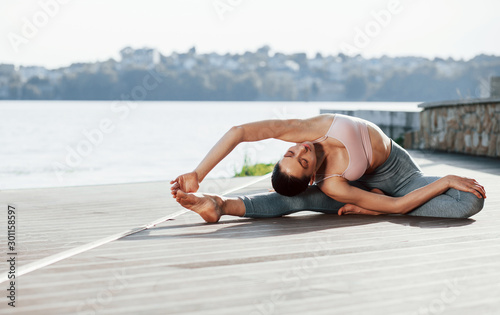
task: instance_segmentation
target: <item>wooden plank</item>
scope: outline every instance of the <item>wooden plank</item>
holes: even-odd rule
[[[223,218],[219,224],[206,224],[195,214],[189,213],[151,229],[79,254],[19,278],[19,306],[14,313],[25,314],[135,314],[139,313],[162,314],[401,314],[470,314],[471,310],[483,314],[492,314],[500,308],[500,241],[500,213],[496,210],[500,202],[500,164],[498,160],[466,156],[414,151],[412,155],[423,167],[424,171],[442,175],[453,173],[475,177],[486,187],[489,196],[483,211],[469,220],[386,216],[379,217],[322,215],[304,212],[281,218],[255,220],[243,218]],[[2,201],[15,203],[21,208],[20,227],[23,264],[148,222],[180,209],[170,197],[167,182],[133,184],[3,191]],[[252,180],[248,178],[212,183],[211,187],[223,190]],[[246,188],[242,193],[264,191],[270,186],[268,181]],[[13,313],[4,305],[0,305],[0,314]]]

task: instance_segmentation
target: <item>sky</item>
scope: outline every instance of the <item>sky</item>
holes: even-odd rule
[[[253,51],[268,44],[274,52],[293,53],[304,52],[312,57],[318,52],[324,55],[334,55],[344,53],[351,55],[360,54],[367,58],[387,56],[413,56],[469,59],[479,54],[500,55],[500,1],[494,0],[328,0],[143,0],[139,1],[119,0],[24,0],[0,2],[0,63],[10,63],[19,66],[37,65],[52,68],[64,67],[76,62],[89,62],[102,61],[112,58],[119,60],[119,51],[126,46],[157,48],[164,56],[174,52],[185,52],[194,45],[199,53],[216,52],[221,54]]]

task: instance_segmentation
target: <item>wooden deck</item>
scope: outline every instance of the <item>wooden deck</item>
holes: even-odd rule
[[[151,228],[116,240],[106,238],[117,233],[129,231],[182,209],[171,199],[167,182],[40,189],[5,190],[0,193],[2,207],[14,203],[18,209],[18,271],[29,265],[32,271],[17,278],[17,306],[14,310],[7,306],[7,298],[2,294],[0,314],[338,314],[500,314],[500,160],[436,153],[411,152],[426,173],[441,175],[453,173],[476,178],[486,187],[488,195],[484,210],[469,220],[387,216],[336,216],[303,212],[286,217],[273,219],[252,219],[225,217],[217,224],[206,224],[195,214],[189,212]],[[207,181],[205,188],[222,192],[255,179],[241,178],[225,182]],[[266,190],[270,183],[266,180],[239,190],[235,194]],[[81,249],[98,240],[103,241],[94,248],[71,254],[74,249]],[[59,261],[44,266],[47,257],[60,257]],[[2,231],[6,230],[6,216],[4,211],[0,221]],[[2,254],[6,252],[5,232],[0,242]],[[8,270],[3,256],[0,272]],[[6,292],[7,282],[1,282],[2,292]],[[69,253],[63,259],[60,253]]]

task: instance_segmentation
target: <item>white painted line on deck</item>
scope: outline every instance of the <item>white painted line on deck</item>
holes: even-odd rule
[[[190,211],[189,209],[184,209],[160,218],[153,221],[148,224],[109,236],[56,254],[46,257],[23,266],[19,266],[16,272],[16,278],[28,273],[42,268],[49,265],[84,252],[127,236],[143,231],[166,221],[170,220]],[[272,173],[268,173],[248,183],[238,187],[227,190],[221,195],[226,195],[252,185],[270,177]],[[4,272],[1,277],[0,283],[8,281],[8,273]]]

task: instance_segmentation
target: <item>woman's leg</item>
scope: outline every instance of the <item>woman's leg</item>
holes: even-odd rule
[[[360,181],[369,188],[379,188],[386,194],[391,196],[400,197],[429,184],[440,178],[439,177],[423,175],[420,169],[408,153],[408,152],[393,142],[390,156],[386,162],[373,173],[362,177]],[[482,208],[484,203],[484,199],[480,199],[471,193],[464,192],[453,189],[449,189],[447,192],[430,200],[421,206],[408,213],[408,215],[454,218],[467,218],[479,212]]]
[[[467,218],[479,212],[483,207],[484,203],[484,199],[476,197],[474,194],[453,189],[449,189],[447,192],[430,200],[421,206],[406,214],[408,215],[415,216],[442,217],[447,218]],[[433,182],[440,178],[435,176],[423,176],[414,179],[397,194],[403,195]]]
[[[337,214],[339,209],[345,204],[336,201],[330,198],[326,195],[316,186],[310,186],[305,192],[293,197],[286,197],[273,192],[236,197],[226,197],[208,194],[201,194],[185,193],[181,191],[177,192],[176,200],[184,207],[198,213],[206,222],[217,222],[222,215],[242,216],[256,218],[277,217],[304,210],[314,211],[331,214]]]
[[[345,204],[333,199],[324,194],[317,186],[313,185],[308,187],[306,191],[294,197],[289,197],[280,195],[274,192],[257,194],[239,197],[243,200],[245,208],[245,212],[244,216],[254,218],[277,217],[305,210],[333,214],[337,214],[339,209]]]

